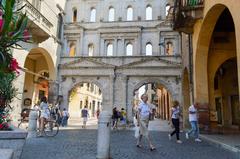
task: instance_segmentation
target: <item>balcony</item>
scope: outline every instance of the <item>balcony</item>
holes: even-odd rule
[[[199,19],[203,18],[203,12],[204,4],[204,0],[175,0],[174,11],[173,25],[175,30],[187,33],[192,33],[193,31],[193,27],[196,21]]]
[[[28,18],[29,18],[28,27],[31,34],[34,42],[40,43],[48,39],[51,35],[53,25],[40,11],[27,0],[17,0],[17,6],[16,6],[18,9],[23,7],[22,12],[27,14]]]

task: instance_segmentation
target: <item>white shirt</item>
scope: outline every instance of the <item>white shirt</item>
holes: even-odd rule
[[[68,116],[68,111],[66,110],[62,112],[64,117]]]
[[[189,108],[189,119],[190,123],[192,121],[197,121],[197,109],[193,106],[195,105],[191,105]],[[194,114],[190,114],[190,112],[196,112]]]
[[[180,113],[180,108],[178,105],[176,108],[172,107],[172,114],[171,118],[175,119],[179,119]]]
[[[141,119],[148,118],[149,118],[149,113],[150,115],[151,110],[148,104],[143,102],[141,102],[138,107],[138,109],[140,116]]]

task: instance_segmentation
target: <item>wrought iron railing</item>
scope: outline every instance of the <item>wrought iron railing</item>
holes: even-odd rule
[[[23,11],[25,13],[29,16],[33,17],[29,19],[31,19],[32,20],[38,24],[38,25],[42,25],[43,27],[49,31],[51,31],[51,29],[53,26],[53,24],[35,7],[27,0],[17,0],[17,8],[20,8],[24,6]]]
[[[201,5],[204,3],[204,0],[180,0],[181,6],[182,7],[192,7],[196,6]]]
[[[179,29],[184,32],[190,32],[192,31],[191,26],[193,26],[195,21],[200,18],[202,17],[203,6],[204,4],[204,0],[175,0],[173,12],[173,28],[177,30],[179,30]]]

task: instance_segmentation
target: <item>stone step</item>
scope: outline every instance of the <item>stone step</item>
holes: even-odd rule
[[[15,152],[11,149],[0,149],[0,159],[13,159],[13,152]]]

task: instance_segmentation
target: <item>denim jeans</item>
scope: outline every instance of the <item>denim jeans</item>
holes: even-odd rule
[[[191,126],[191,130],[187,133],[190,135],[193,133],[194,133],[194,137],[197,138],[199,138],[199,131],[198,122],[196,121],[190,121]]]
[[[69,117],[65,116],[62,118],[62,124],[63,128],[65,126],[67,126],[67,122],[68,118]]]

